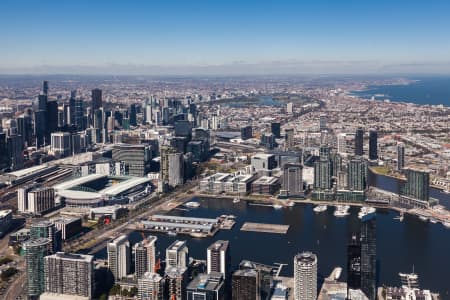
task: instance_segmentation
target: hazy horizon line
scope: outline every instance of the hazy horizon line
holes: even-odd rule
[[[372,60],[311,60],[307,61],[295,60],[273,60],[262,62],[255,62],[236,61],[224,64],[206,64],[202,65],[188,64],[177,64],[171,65],[119,63],[102,64],[56,65],[44,64],[29,66],[0,67],[0,75],[6,75],[119,75],[164,76],[197,75],[362,75],[373,75],[414,74],[450,74],[450,61],[441,62],[429,61],[393,62],[389,63]]]

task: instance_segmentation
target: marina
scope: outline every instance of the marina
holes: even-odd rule
[[[257,223],[247,222],[241,227],[241,231],[249,231],[258,232],[271,233],[284,234],[288,233],[289,225],[270,224],[262,223]]]

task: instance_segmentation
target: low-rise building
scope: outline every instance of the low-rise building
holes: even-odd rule
[[[279,179],[275,177],[265,176],[263,176],[258,179],[252,183],[251,188],[251,192],[257,194],[267,194],[271,195],[275,193],[280,187]]]

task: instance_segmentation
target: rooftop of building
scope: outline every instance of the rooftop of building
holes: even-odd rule
[[[254,184],[274,184],[278,182],[278,178],[269,176],[263,176],[252,183]]]
[[[3,218],[7,216],[12,214],[12,210],[10,209],[6,210],[0,210],[0,218]]]
[[[202,290],[215,291],[219,289],[222,284],[223,286],[223,282],[221,279],[223,274],[215,272],[211,272],[210,274],[200,274],[195,277],[189,284],[187,288],[191,290]]]
[[[271,157],[274,157],[274,154],[266,153],[257,153],[252,156],[252,159],[256,158],[257,159],[267,159]]]
[[[27,168],[12,172],[8,173],[8,174],[13,176],[17,178],[19,178],[45,169],[49,166],[46,164],[42,164],[40,165],[35,166],[28,168]]]
[[[229,242],[230,241],[223,240],[219,240],[215,242],[208,247],[208,250],[212,249],[217,250],[226,250],[228,248]]]
[[[84,261],[90,263],[94,261],[94,257],[91,255],[76,254],[74,253],[57,252],[57,253],[47,256],[49,258],[58,258],[66,260],[79,261]]]
[[[52,219],[50,220],[54,223],[56,223],[69,224],[77,221],[82,219],[80,218],[74,217],[60,216]]]

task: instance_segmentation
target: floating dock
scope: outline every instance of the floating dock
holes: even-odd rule
[[[273,224],[261,223],[257,223],[245,222],[241,228],[241,231],[263,232],[268,233],[286,234],[289,228],[289,225]]]

